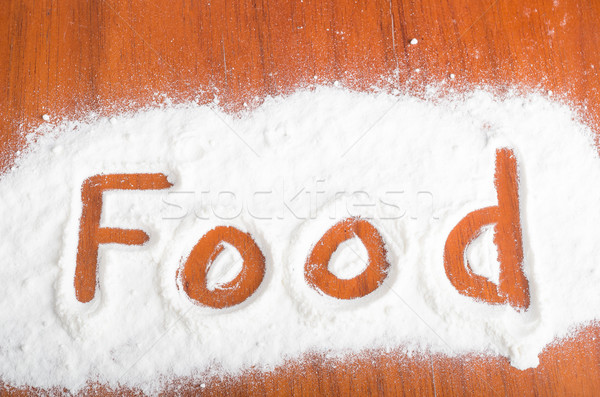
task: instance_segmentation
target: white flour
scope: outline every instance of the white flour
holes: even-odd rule
[[[368,253],[366,248],[362,242],[358,237],[354,237],[341,243],[331,257],[328,266],[328,270],[340,279],[350,279],[362,273],[367,268],[368,260]]]
[[[600,316],[600,243],[600,163],[589,128],[576,121],[570,108],[539,96],[498,98],[481,91],[464,98],[425,101],[406,96],[352,93],[332,87],[269,100],[252,114],[229,116],[207,106],[189,105],[103,119],[43,127],[31,138],[31,147],[17,162],[16,167],[1,177],[0,236],[0,379],[12,385],[83,387],[87,380],[141,387],[150,393],[170,378],[220,371],[235,372],[251,366],[267,369],[315,350],[341,354],[366,348],[425,350],[452,355],[473,351],[507,356],[518,369],[537,365],[537,356],[547,343]],[[509,306],[489,305],[458,294],[444,274],[443,245],[450,231],[468,212],[497,203],[493,182],[495,149],[508,146],[515,151],[520,169],[520,192],[525,264],[531,295],[530,309],[520,313]],[[267,274],[256,294],[238,306],[221,310],[195,305],[176,285],[176,271],[201,236],[218,225],[231,225],[252,234],[266,259]],[[305,283],[302,269],[312,247],[331,226],[350,215],[368,218],[385,240],[391,269],[383,285],[366,297],[347,302],[321,295]],[[94,174],[162,171],[175,185],[166,191],[105,192],[101,225],[145,230],[151,238],[145,246],[101,245],[96,296],[87,305],[76,301],[73,283],[83,181]],[[474,240],[467,254],[472,271],[497,281],[497,260],[491,237]],[[212,289],[234,278],[241,267],[224,257],[214,262],[208,278]],[[337,252],[331,270],[344,279],[363,270],[349,255],[348,249],[361,250],[355,246]]]
[[[500,268],[500,264],[498,261],[498,253],[497,248],[493,241],[494,235],[493,227],[490,226],[484,227],[480,234],[468,245],[465,253],[466,257],[466,261],[465,262],[473,273],[483,276],[494,283],[499,285]]]

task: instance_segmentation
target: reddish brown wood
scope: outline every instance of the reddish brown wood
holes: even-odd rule
[[[386,258],[385,242],[375,227],[366,220],[355,218],[348,218],[331,227],[316,243],[307,258],[305,265],[305,279],[314,288],[338,299],[353,299],[365,296],[369,294],[379,287],[386,277],[390,266]],[[328,270],[328,264],[333,254],[342,242],[355,237],[359,238],[367,250],[368,258],[362,258],[368,261],[366,269],[360,274],[355,277],[346,280],[338,278]]]
[[[129,245],[141,245],[147,242],[149,237],[143,230],[137,230],[100,227],[102,207],[103,192],[109,190],[156,190],[165,189],[172,186],[164,174],[110,174],[106,175],[95,175],[85,180],[81,188],[82,214],[80,220],[79,238],[76,262],[76,270],[74,276],[74,286],[77,299],[82,302],[89,302],[94,298],[97,280],[97,271],[98,249],[100,244],[115,243]]]
[[[517,161],[512,150],[508,149],[497,149],[496,154],[496,168],[494,180],[497,193],[498,205],[479,209],[470,213],[461,220],[450,233],[446,241],[444,255],[444,265],[446,274],[453,285],[461,294],[483,301],[495,304],[502,304],[507,303],[519,309],[528,309],[530,301],[528,281],[522,269],[523,253],[519,201],[519,183]],[[481,229],[486,226],[494,226],[494,241],[498,250],[498,260],[500,264],[499,286],[486,279],[471,272],[465,260],[464,253],[469,243],[480,234]]]
[[[23,133],[41,122],[41,114],[48,113],[53,121],[94,112],[104,115],[163,103],[166,97],[176,102],[195,100],[206,102],[218,98],[224,109],[233,110],[256,106],[265,96],[290,93],[297,88],[335,82],[359,90],[398,89],[424,96],[426,84],[437,84],[441,94],[485,85],[501,95],[507,88],[553,90],[554,96],[570,102],[596,131],[600,114],[600,2],[593,0],[372,0],[241,0],[237,1],[55,0],[6,0],[0,13],[0,128],[1,164],[8,167],[23,143]],[[418,358],[395,354],[366,353],[334,365],[320,355],[266,373],[251,371],[236,378],[212,379],[203,390],[195,379],[182,379],[167,387],[167,391],[218,395],[269,394],[355,394],[465,395],[596,395],[600,389],[600,324],[591,324],[573,338],[548,348],[542,355],[539,368],[518,372],[503,358],[425,356]],[[41,390],[5,388],[4,393],[25,394]],[[109,389],[89,387],[84,393],[111,394]],[[408,45],[411,38],[418,38],[419,45]]]
[[[236,305],[241,303],[247,299],[258,289],[265,275],[265,257],[251,235],[233,227],[219,226],[206,233],[193,248],[181,271],[181,281],[184,290],[190,298],[203,305],[219,309]],[[207,288],[206,278],[209,264],[213,262],[224,250],[223,242],[229,243],[238,250],[243,261],[242,270],[233,280],[212,291]]]

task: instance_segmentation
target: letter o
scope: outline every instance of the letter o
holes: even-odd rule
[[[234,227],[219,226],[206,233],[193,248],[183,267],[180,271],[182,286],[189,298],[203,305],[219,309],[233,306],[242,303],[247,299],[258,289],[265,275],[265,258],[262,252],[250,234],[245,233]],[[208,265],[213,262],[224,249],[222,242],[229,243],[237,249],[243,260],[242,270],[234,279],[220,288],[208,291],[206,279]]]
[[[352,299],[366,296],[378,288],[387,276],[390,265],[386,258],[386,252],[383,239],[375,227],[365,220],[357,218],[347,218],[329,229],[314,246],[305,264],[304,273],[306,281],[314,288],[319,290],[326,294],[339,299]],[[340,279],[328,270],[328,264],[333,254],[341,243],[353,237],[358,237],[364,245],[369,255],[367,267],[362,273],[351,279]]]

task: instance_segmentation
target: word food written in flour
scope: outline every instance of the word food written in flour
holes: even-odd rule
[[[460,294],[494,304],[508,304],[520,310],[529,307],[529,292],[528,281],[522,269],[523,253],[519,206],[517,161],[511,149],[497,149],[494,180],[497,194],[497,205],[473,211],[463,218],[448,235],[444,250],[444,266],[447,277]],[[215,308],[223,308],[237,305],[248,299],[260,286],[265,274],[265,255],[250,234],[231,226],[217,226],[201,237],[182,264],[175,279],[189,298],[199,304]],[[308,253],[304,268],[305,281],[316,290],[335,298],[348,300],[363,297],[375,291],[387,277],[390,265],[386,257],[386,243],[377,229],[365,219],[354,217],[342,220],[325,232]],[[81,190],[82,208],[74,284],[77,299],[84,303],[94,299],[97,283],[98,248],[100,244],[144,245],[150,238],[143,230],[100,227],[103,192],[110,190],[162,190],[173,186],[163,173],[146,174],[113,174],[92,176],[84,182]],[[490,225],[494,227],[494,242],[497,246],[500,275],[498,285],[472,272],[464,259],[468,244]],[[368,254],[367,266],[360,274],[348,279],[339,278],[327,267],[332,257],[341,244],[355,237],[361,240]],[[225,244],[232,246],[238,251],[243,263],[240,271],[234,279],[216,288],[210,288],[207,277],[209,267],[225,249]]]

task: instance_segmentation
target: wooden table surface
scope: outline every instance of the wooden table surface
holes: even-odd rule
[[[41,114],[49,114],[53,121],[94,113],[106,115],[163,103],[196,100],[202,103],[218,99],[225,110],[234,111],[258,105],[265,96],[289,93],[298,88],[337,82],[359,90],[396,89],[422,95],[427,84],[437,84],[443,92],[484,86],[501,94],[508,89],[552,91],[555,97],[571,102],[583,119],[599,132],[600,110],[600,0],[539,0],[370,0],[297,0],[291,1],[257,0],[152,1],[132,0],[5,0],[0,15],[0,167],[8,167],[23,144],[23,132],[41,122]],[[310,355],[268,373],[251,370],[237,377],[214,378],[203,389],[195,379],[177,379],[165,392],[214,395],[285,394],[530,395],[600,395],[600,323],[583,327],[577,335],[547,348],[541,355],[538,368],[520,371],[510,366],[505,358],[473,356],[450,358],[433,354],[407,358],[401,353],[366,352],[337,364],[320,355]],[[90,385],[83,393],[137,393],[133,390],[111,390],[101,385]],[[1,393],[28,394],[43,391],[0,384]],[[409,45],[412,38],[418,39],[418,45]]]

